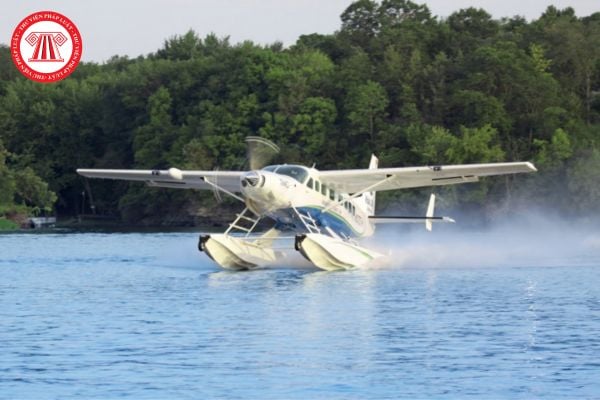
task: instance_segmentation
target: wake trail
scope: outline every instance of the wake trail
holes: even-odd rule
[[[595,227],[567,223],[562,221],[531,216],[526,218],[520,217],[518,221],[513,223],[507,222],[479,230],[463,229],[454,224],[440,228],[434,227],[434,232],[427,232],[421,227],[387,227],[378,231],[373,237],[363,243],[387,256],[378,265],[384,267],[519,267],[534,266],[595,265],[600,266],[600,230]]]

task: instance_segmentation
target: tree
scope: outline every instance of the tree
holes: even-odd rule
[[[448,17],[447,22],[450,30],[449,34],[452,45],[451,47],[452,53],[459,52],[465,53],[472,51],[491,39],[499,32],[500,24],[496,21],[492,19],[491,15],[484,10],[472,7],[466,9],[462,9],[457,12],[453,13]]]
[[[266,78],[270,88],[271,95],[277,98],[278,108],[287,118],[296,113],[301,105],[307,97],[322,94],[324,90],[327,86],[334,70],[334,66],[329,57],[320,51],[308,50],[300,51],[283,55],[279,65],[273,65],[267,73]]]
[[[389,102],[384,88],[378,82],[368,81],[367,82],[354,88],[349,91],[346,101],[346,107],[348,118],[350,124],[354,135],[367,134],[371,141],[375,140],[375,134],[382,123],[386,113],[385,111]]]
[[[593,149],[577,159],[568,171],[568,188],[571,195],[571,201],[569,206],[587,215],[600,211],[600,151]]]
[[[551,61],[550,70],[557,78],[563,86],[572,90],[583,100],[583,112],[588,123],[592,123],[592,105],[594,97],[594,91],[600,89],[600,49],[598,45],[600,41],[600,20],[592,18],[585,20],[578,20],[570,7],[563,10],[559,10],[550,5],[547,10],[535,24],[543,31],[543,38],[546,43],[547,56]]]
[[[341,29],[341,34],[349,38],[352,43],[364,48],[368,47],[371,39],[379,32],[380,24],[377,13],[377,3],[371,0],[359,0],[352,3],[341,15],[342,26]]]
[[[15,182],[15,202],[24,204],[37,210],[42,210],[50,213],[57,199],[57,195],[48,188],[48,184],[41,179],[31,168],[28,167],[24,169],[15,171],[13,174]]]
[[[6,158],[8,155],[8,153],[4,147],[0,139],[0,205],[5,205],[12,204],[16,187],[13,175],[6,164]]]
[[[407,131],[407,138],[413,152],[420,157],[420,162],[431,165],[436,164],[453,164],[495,162],[504,160],[504,154],[498,143],[497,131],[489,125],[477,128],[460,127],[460,135],[454,135],[448,130],[442,127],[425,125],[411,125]]]
[[[572,204],[586,205],[583,195],[595,195],[583,185],[593,185],[593,173],[585,174],[585,168],[595,168],[600,118],[600,12],[579,19],[572,8],[560,9],[550,6],[540,18],[529,22],[523,18],[495,19],[478,7],[459,10],[443,20],[432,15],[426,6],[406,0],[360,0],[349,5],[342,16],[338,33],[305,35],[287,49],[280,43],[258,45],[248,41],[233,44],[212,34],[202,38],[192,31],[169,38],[156,53],[131,59],[117,55],[104,64],[82,63],[68,79],[52,85],[42,85],[23,78],[10,62],[10,48],[0,45],[0,90],[0,136],[5,148],[0,165],[0,202],[8,203],[45,204],[43,182],[56,194],[58,214],[77,214],[82,189],[93,193],[96,207],[101,213],[120,213],[135,222],[148,221],[159,208],[168,218],[212,204],[210,193],[206,198],[192,191],[158,191],[125,182],[91,181],[87,187],[75,168],[153,168],[244,169],[245,136],[261,135],[281,145],[283,162],[319,162],[319,168],[353,168],[366,164],[370,149],[380,157],[381,166],[534,160],[540,172],[519,178],[512,189],[512,177],[484,181],[478,186],[453,188],[444,193],[469,197],[474,208],[483,208],[490,198],[496,203],[532,197],[568,213]],[[19,188],[23,196],[18,197],[15,176],[20,173],[24,186]],[[388,196],[412,202],[417,196],[398,194]]]
[[[133,146],[136,165],[143,168],[154,168],[167,167],[166,160],[164,156],[165,151],[168,151],[176,135],[175,128],[172,123],[171,118],[171,104],[172,100],[168,90],[164,87],[160,87],[148,100],[148,123],[136,129],[134,136]]]
[[[338,87],[343,90],[346,90],[351,87],[365,82],[372,78],[374,69],[367,53],[358,47],[352,53],[342,60],[341,60],[337,66],[334,78]]]
[[[537,139],[533,142],[539,149],[536,156],[536,162],[540,167],[547,168],[555,168],[560,167],[561,171],[565,161],[570,158],[573,152],[571,141],[568,134],[563,129],[559,128],[555,130],[550,141]]]
[[[456,90],[448,102],[449,111],[446,118],[447,124],[451,127],[457,127],[462,125],[470,127],[477,127],[487,125],[492,126],[505,133],[510,132],[512,122],[505,109],[502,103],[497,97],[488,95],[479,91],[463,89],[464,90]]]
[[[317,157],[325,151],[327,147],[335,145],[335,141],[332,141],[330,136],[335,130],[334,124],[337,114],[335,103],[330,99],[318,97],[311,97],[306,99],[298,114],[293,117],[293,129],[295,137],[295,142],[302,146],[306,153]]]
[[[393,27],[409,21],[419,24],[430,22],[431,14],[428,8],[425,4],[417,4],[409,0],[383,0],[378,10],[378,18],[382,27],[387,28]]]
[[[7,163],[7,159],[10,155],[0,140],[0,214],[7,210],[11,210],[13,205],[22,205],[26,207],[27,212],[35,214],[40,211],[51,212],[57,199],[56,194],[49,189],[47,184],[29,167],[15,169],[11,169]]]
[[[452,160],[456,160],[459,153],[457,150],[459,140],[446,129],[442,127],[422,124],[414,124],[408,127],[406,134],[410,148],[417,158],[417,163],[422,164],[433,165],[450,163]]]
[[[503,161],[505,157],[504,152],[500,147],[496,129],[489,124],[481,127],[472,128],[460,127],[460,140],[456,149],[452,149],[449,155],[451,163],[482,163],[499,162]]]
[[[193,30],[189,30],[183,35],[177,35],[165,40],[163,48],[156,52],[156,57],[172,60],[184,60],[191,59],[200,55],[201,55],[202,40],[198,36]]]

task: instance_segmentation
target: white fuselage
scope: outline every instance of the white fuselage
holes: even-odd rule
[[[339,193],[323,184],[319,179],[319,173],[317,169],[288,165],[266,167],[262,170],[249,172],[242,177],[242,193],[246,201],[247,206],[257,215],[270,217],[276,221],[278,229],[305,232],[306,228],[297,214],[301,213],[310,215],[321,229],[341,237],[363,237],[373,235],[374,227],[371,222],[360,197],[351,199],[347,193]]]

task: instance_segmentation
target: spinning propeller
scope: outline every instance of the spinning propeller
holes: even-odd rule
[[[258,136],[248,136],[245,138],[246,146],[246,160],[244,164],[247,165],[250,171],[258,170],[269,164],[280,151],[280,148],[276,144],[269,140]],[[213,185],[213,193],[215,198],[218,203],[222,202],[221,194],[217,188]],[[216,179],[214,184],[218,185],[218,181]],[[218,171],[218,167],[213,170]]]
[[[245,139],[247,146],[247,159],[250,170],[257,170],[262,168],[268,164],[280,152],[280,148],[276,144],[269,140],[258,136],[249,136]]]

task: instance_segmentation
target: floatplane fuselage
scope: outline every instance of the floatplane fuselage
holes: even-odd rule
[[[429,231],[433,222],[454,222],[451,218],[434,216],[435,195],[431,195],[425,216],[417,217],[395,216],[375,216],[376,191],[475,182],[482,176],[532,172],[536,169],[531,163],[523,162],[392,168],[378,168],[378,159],[373,155],[368,169],[322,171],[299,165],[273,165],[248,171],[184,171],[174,168],[166,170],[118,170],[78,169],[78,173],[86,177],[142,181],[151,186],[157,187],[211,190],[229,195],[244,203],[244,208],[222,234],[200,235],[198,248],[225,269],[238,270],[250,269],[282,263],[286,253],[280,244],[286,241],[317,267],[327,271],[357,268],[368,264],[383,255],[361,245],[359,239],[373,235],[377,223],[423,222]],[[272,228],[257,233],[262,221],[269,221]]]
[[[273,165],[257,171],[251,171],[241,176],[241,191],[246,207],[224,234],[201,236],[199,247],[221,266],[230,269],[250,269],[269,263],[277,263],[285,254],[272,249],[274,241],[289,239],[291,234],[295,235],[294,246],[303,256],[320,268],[326,270],[348,269],[363,265],[382,255],[358,245],[356,239],[370,236],[376,231],[369,217],[373,215],[375,196],[373,192],[364,193],[354,197],[322,182],[317,169],[296,165]],[[258,238],[253,238],[250,234],[258,221],[257,216],[274,221],[274,227]]]
[[[262,170],[249,172],[242,177],[241,186],[241,191],[247,206],[254,214],[268,217],[275,221],[278,228],[302,233],[306,230],[305,219],[299,216],[310,217],[318,227],[338,236],[346,238],[358,238],[372,235],[375,227],[368,220],[373,211],[374,194],[370,193],[353,198],[347,193],[339,192],[320,181],[318,170],[297,165],[277,165],[267,167]]]

